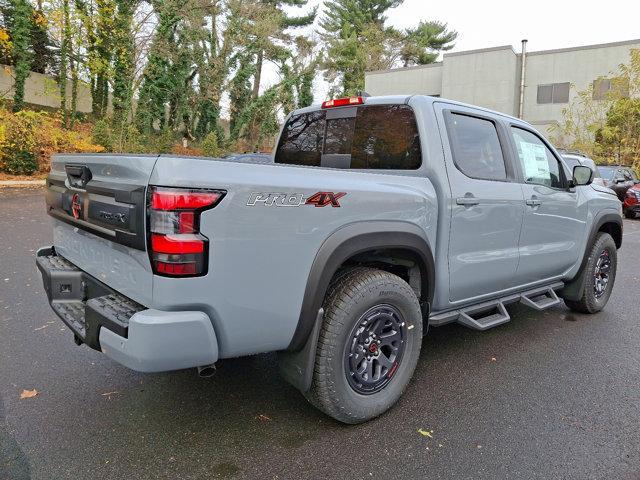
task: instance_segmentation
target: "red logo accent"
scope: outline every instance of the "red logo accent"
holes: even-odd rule
[[[318,192],[313,195],[307,199],[306,204],[309,205],[313,205],[316,207],[323,207],[330,204],[333,208],[338,208],[341,206],[338,200],[347,194],[344,192],[335,193],[333,192]]]
[[[75,219],[79,219],[81,215],[82,209],[82,204],[79,195],[77,193],[73,195],[72,200],[72,214]]]
[[[378,347],[377,343],[373,342],[369,345],[369,351],[374,354],[378,351]]]

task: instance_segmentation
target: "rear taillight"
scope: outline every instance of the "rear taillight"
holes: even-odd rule
[[[149,187],[149,214],[148,218],[149,240],[149,252],[154,273],[158,275],[176,277],[197,276],[206,274],[207,268],[208,239],[200,233],[200,215],[202,211],[215,207],[222,199],[226,192],[219,190],[203,190],[161,187]]]

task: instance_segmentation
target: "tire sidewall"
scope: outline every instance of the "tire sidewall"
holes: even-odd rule
[[[586,277],[585,286],[585,293],[588,309],[594,313],[600,311],[605,307],[611,295],[615,281],[617,270],[617,248],[611,236],[607,234],[601,234],[597,239],[592,248],[590,257],[585,272]],[[596,266],[601,253],[606,250],[608,252],[611,262],[611,270],[609,275],[609,279],[605,293],[600,298],[596,297],[594,289],[595,282],[594,275]]]
[[[398,400],[412,377],[420,354],[422,335],[422,319],[418,301],[408,284],[397,277],[398,282],[390,282],[386,279],[369,282],[356,296],[349,301],[345,309],[341,314],[340,329],[335,338],[336,344],[334,350],[335,354],[330,358],[331,370],[335,373],[334,386],[340,405],[356,418],[369,418],[384,412]],[[363,314],[373,307],[381,304],[388,304],[398,309],[407,325],[404,353],[398,368],[390,382],[381,391],[368,395],[359,394],[348,383],[345,365],[345,357],[347,345],[352,330]]]

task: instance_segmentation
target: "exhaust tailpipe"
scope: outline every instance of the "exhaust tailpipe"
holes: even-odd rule
[[[216,368],[214,364],[203,366],[199,366],[197,367],[198,375],[202,378],[207,378],[211,377],[215,374],[216,370]]]

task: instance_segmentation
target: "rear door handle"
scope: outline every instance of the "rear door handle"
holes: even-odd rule
[[[480,200],[472,196],[466,196],[464,197],[460,197],[456,199],[456,204],[458,205],[467,206],[471,206],[478,205]]]
[[[526,205],[534,207],[540,206],[542,203],[541,201],[535,198],[531,198],[531,199],[526,200]]]

